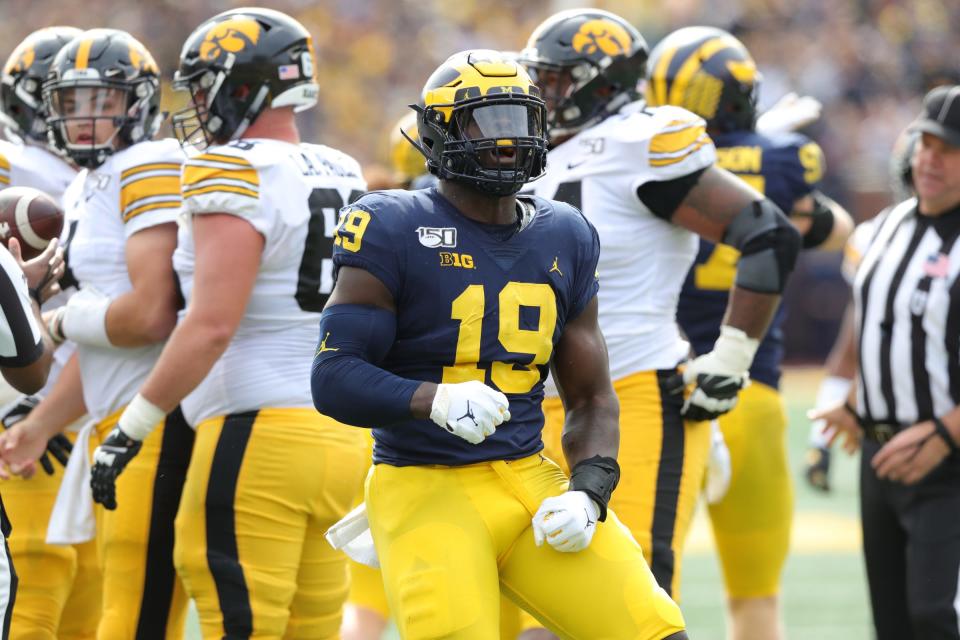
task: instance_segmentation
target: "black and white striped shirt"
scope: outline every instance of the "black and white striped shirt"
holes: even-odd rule
[[[44,349],[40,327],[34,313],[25,276],[19,266],[6,248],[0,245],[0,320],[0,367],[23,367],[33,363],[42,355]]]
[[[893,208],[879,226],[857,272],[854,287],[858,332],[860,383],[857,412],[867,421],[905,426],[943,415],[960,404],[960,234],[960,207],[935,218],[918,214],[916,199],[910,199]]]

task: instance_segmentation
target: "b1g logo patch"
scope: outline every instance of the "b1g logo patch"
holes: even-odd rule
[[[422,246],[429,248],[455,248],[457,245],[457,228],[452,228],[417,227],[419,241]]]
[[[440,267],[453,267],[467,269],[475,269],[475,264],[472,255],[468,254],[462,254],[454,252],[439,252],[440,262]]]

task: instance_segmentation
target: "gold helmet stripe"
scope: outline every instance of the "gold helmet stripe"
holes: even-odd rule
[[[86,38],[81,41],[78,48],[75,69],[80,70],[87,69],[89,62],[89,57],[93,43],[93,38]]]
[[[649,84],[649,94],[648,101],[658,106],[667,104],[667,79],[669,67],[679,48],[679,46],[672,49],[664,51],[657,63]]]
[[[664,103],[679,105],[684,104],[684,98],[691,80],[702,68],[702,64],[716,53],[730,45],[729,40],[722,37],[716,37],[705,42],[686,59],[678,71],[669,92],[669,99]]]

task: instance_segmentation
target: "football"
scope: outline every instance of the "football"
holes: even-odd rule
[[[24,187],[12,187],[0,191],[0,242],[7,248],[10,237],[16,237],[21,245],[23,260],[32,259],[41,253],[52,239],[59,237],[63,227],[64,215],[62,210],[55,200],[40,190]]]

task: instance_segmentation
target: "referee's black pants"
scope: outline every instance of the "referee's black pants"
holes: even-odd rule
[[[865,438],[861,466],[861,514],[864,552],[877,640],[960,640],[958,585],[960,578],[960,459],[953,455],[916,485],[910,486],[879,479],[869,462],[883,445]]]

